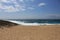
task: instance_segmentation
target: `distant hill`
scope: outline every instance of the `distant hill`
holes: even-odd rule
[[[7,21],[3,20],[0,20],[0,28],[6,27],[10,27],[18,25],[18,24]]]

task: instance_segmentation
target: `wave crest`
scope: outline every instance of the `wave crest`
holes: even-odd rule
[[[7,20],[7,21],[19,24],[20,25],[29,25],[33,26],[42,25],[60,25],[60,24],[55,24],[43,23],[26,23],[22,21],[17,21]]]

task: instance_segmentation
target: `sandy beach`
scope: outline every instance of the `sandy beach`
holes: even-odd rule
[[[8,28],[6,28],[6,27],[2,29],[1,27],[0,29],[0,40],[60,40],[60,25],[51,25],[45,26],[47,25],[41,26],[25,26],[17,25],[19,26],[15,26]]]

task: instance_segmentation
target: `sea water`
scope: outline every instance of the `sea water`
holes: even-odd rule
[[[8,21],[16,23],[22,25],[60,25],[60,19],[8,19],[10,20],[6,20]]]

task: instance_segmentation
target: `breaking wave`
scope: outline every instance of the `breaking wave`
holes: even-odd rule
[[[60,25],[60,24],[56,24],[44,23],[35,23],[37,22],[33,23],[28,23],[21,21],[17,21],[7,20],[7,21],[15,23],[21,25],[27,25],[25,26],[30,25],[28,26],[32,25],[31,26],[43,25]]]

